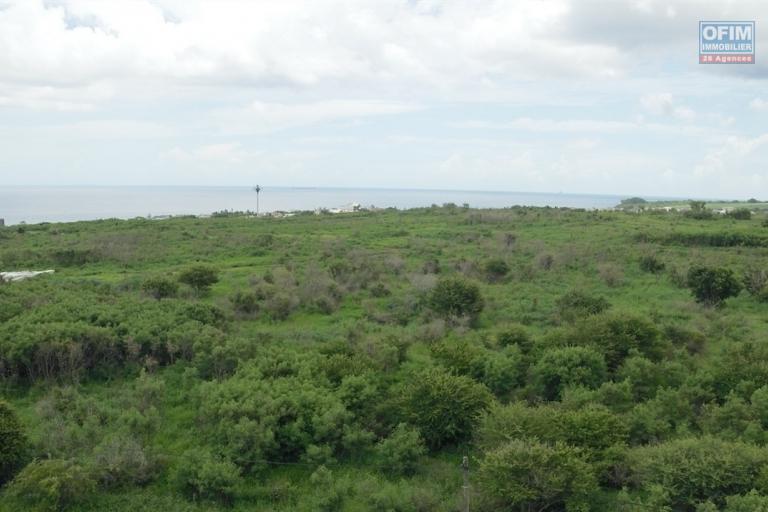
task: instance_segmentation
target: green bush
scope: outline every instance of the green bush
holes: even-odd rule
[[[546,510],[553,509],[573,511],[591,511],[590,498],[597,492],[598,487],[594,469],[584,459],[580,450],[558,442],[553,445],[544,444],[534,440],[515,439],[486,454],[480,465],[478,472],[478,489],[486,501],[484,510]]]
[[[484,416],[478,429],[477,438],[481,446],[487,449],[494,448],[509,440],[535,438],[542,442],[550,444],[560,442],[583,449],[586,458],[598,458],[601,451],[616,445],[624,444],[628,438],[628,428],[624,419],[603,406],[591,405],[575,410],[570,410],[550,405],[531,407],[522,402],[515,402],[494,407]]]
[[[447,278],[440,280],[430,294],[429,301],[430,306],[437,312],[446,317],[451,317],[468,316],[473,319],[477,317],[484,307],[484,302],[479,289],[476,285],[459,278]]]
[[[532,347],[532,340],[527,330],[524,326],[517,324],[513,324],[506,327],[501,331],[497,333],[496,337],[497,343],[501,346],[517,345],[523,353],[528,353]]]
[[[736,220],[750,220],[752,217],[752,213],[750,209],[746,208],[737,208],[728,212],[727,216]]]
[[[564,388],[570,386],[582,386],[593,389],[599,387],[602,382],[606,380],[607,370],[605,361],[602,355],[593,348],[574,346],[570,347],[556,348],[545,351],[531,369],[532,388],[537,395],[547,400],[559,400]]]
[[[490,283],[496,283],[502,280],[509,272],[510,268],[506,261],[499,259],[494,259],[486,261],[484,267],[486,278]]]
[[[448,445],[468,440],[480,419],[482,412],[492,403],[492,396],[486,387],[465,376],[456,376],[442,369],[436,368],[420,372],[413,376],[403,392],[403,413],[408,422],[418,427],[428,447],[433,450]]]
[[[72,461],[57,459],[50,459],[31,462],[14,479],[9,486],[8,493],[12,498],[30,507],[40,510],[55,512],[64,510],[70,506],[86,499],[95,491],[96,485],[95,481],[85,469]]]
[[[179,274],[178,278],[179,282],[189,285],[191,287],[199,293],[206,291],[212,285],[218,282],[218,274],[217,270],[210,266],[204,265],[195,265],[185,269]]]
[[[558,315],[563,321],[572,322],[580,318],[599,314],[608,309],[610,305],[606,299],[602,297],[594,297],[577,290],[572,290],[563,295],[555,301]]]
[[[639,263],[640,269],[645,272],[654,273],[658,273],[662,272],[665,268],[665,263],[661,261],[653,255],[645,255],[640,258]]]
[[[241,478],[239,469],[233,463],[214,456],[210,452],[200,449],[192,449],[184,452],[177,463],[173,476],[176,487],[189,498],[196,500],[207,499],[219,501],[225,503],[230,503],[234,500],[236,487],[239,483]]]
[[[153,478],[155,471],[155,465],[139,442],[129,436],[121,435],[113,435],[103,441],[95,448],[92,465],[96,477],[105,487],[117,487],[129,485],[141,485],[147,483]]]
[[[0,487],[12,477],[24,461],[27,443],[23,428],[11,406],[3,400],[0,400]]]
[[[401,422],[388,437],[380,441],[376,447],[376,452],[383,470],[390,475],[394,476],[409,475],[413,474],[418,466],[420,457],[426,453],[426,448],[418,430]]]
[[[229,298],[236,312],[243,314],[252,314],[258,311],[259,307],[259,299],[256,293],[248,292],[238,291]]]
[[[163,277],[153,277],[147,279],[142,283],[141,288],[144,292],[158,300],[165,298],[174,297],[178,291],[178,284],[170,279]]]
[[[722,268],[712,268],[697,266],[689,269],[687,279],[688,285],[691,289],[692,293],[698,302],[711,306],[720,306],[726,299],[738,295],[742,288],[741,284],[736,278],[730,269]]]
[[[637,487],[644,488],[652,484],[659,484],[670,492],[673,505],[679,507],[690,507],[701,501],[709,499],[718,502],[727,496],[747,493],[757,486],[759,474],[768,462],[768,451],[764,448],[740,442],[730,442],[710,437],[680,439],[656,445],[635,448],[627,453],[628,461],[632,474],[632,480]]]

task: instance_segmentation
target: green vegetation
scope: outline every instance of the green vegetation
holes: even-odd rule
[[[453,206],[283,218],[254,218],[230,213],[213,217],[45,224],[0,229],[0,270],[55,268],[55,274],[0,285],[0,510],[133,511],[456,511],[462,495],[462,457],[469,456],[473,510],[592,510],[749,511],[768,508],[768,233],[760,203],[740,203],[751,213],[716,214],[711,204],[696,205],[695,215],[654,209],[656,203],[630,202],[637,210],[602,212],[546,208],[478,210]]]

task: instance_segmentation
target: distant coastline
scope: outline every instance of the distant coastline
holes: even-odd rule
[[[221,211],[255,211],[256,196],[251,187],[167,186],[0,186],[0,216],[8,226],[21,223],[64,222],[113,218],[158,217],[184,215],[207,215]],[[307,187],[263,186],[260,196],[260,212],[313,211],[319,209],[338,209],[354,203],[369,207],[406,209],[448,203],[461,205],[466,203],[475,208],[500,208],[514,206],[540,206],[603,209],[613,208],[629,196],[624,195],[499,191],[381,188]],[[646,197],[650,200],[680,201],[679,198]]]

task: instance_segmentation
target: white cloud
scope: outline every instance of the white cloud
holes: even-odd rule
[[[752,110],[759,111],[763,111],[768,110],[768,101],[764,100],[761,98],[756,98],[751,101],[749,105]]]
[[[324,122],[355,119],[368,116],[392,115],[417,110],[419,106],[412,104],[377,101],[339,100],[329,100],[313,102],[275,103],[256,101],[240,109],[224,109],[213,113],[220,133],[233,134],[268,133],[285,129],[311,125]]]
[[[184,163],[206,163],[237,164],[241,163],[247,158],[252,155],[242,149],[240,143],[223,143],[204,145],[191,149],[186,150],[178,147],[174,147],[163,154],[162,157]]]
[[[680,105],[675,99],[671,93],[647,94],[640,98],[641,104],[646,111],[654,115],[671,117],[683,121],[694,121],[697,116],[696,112],[692,109],[684,105]]]

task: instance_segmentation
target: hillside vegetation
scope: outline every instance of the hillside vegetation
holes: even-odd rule
[[[56,270],[55,274],[0,285],[0,510],[327,511],[462,511],[462,457],[468,456],[472,511],[768,511],[768,222],[761,213],[746,217],[668,212],[598,212],[545,208],[481,210],[449,206],[335,215],[302,215],[280,219],[227,216],[12,226],[0,229],[0,270]]]

